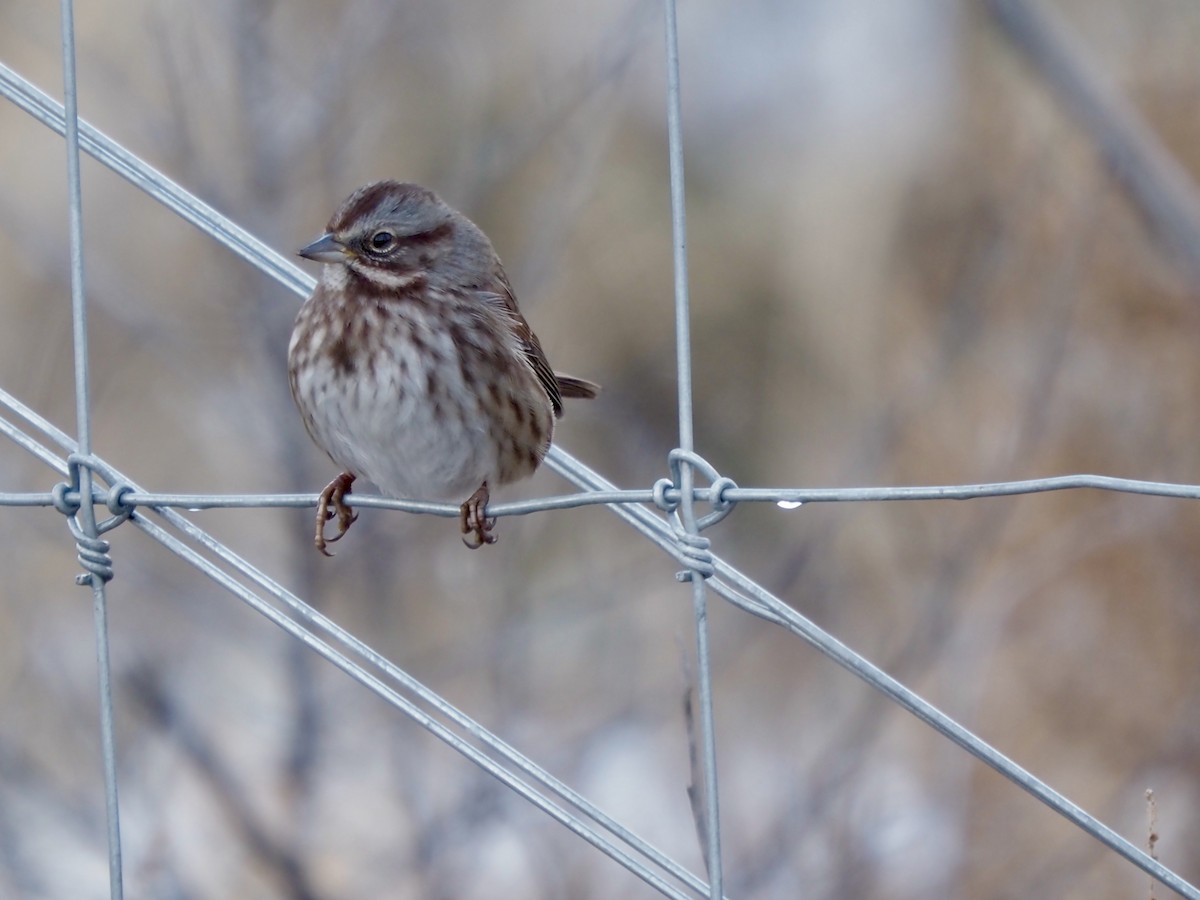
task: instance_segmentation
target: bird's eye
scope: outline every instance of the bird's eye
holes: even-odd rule
[[[385,230],[381,230],[374,233],[370,239],[370,245],[371,249],[377,252],[385,252],[390,249],[394,245],[396,240],[395,236],[391,231]]]

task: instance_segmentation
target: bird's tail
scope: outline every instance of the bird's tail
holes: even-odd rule
[[[600,386],[587,380],[564,374],[555,373],[555,378],[563,398],[571,398],[588,399],[595,398],[600,393]]]

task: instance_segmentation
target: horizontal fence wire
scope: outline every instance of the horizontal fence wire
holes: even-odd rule
[[[13,415],[0,417],[0,432],[65,478],[81,466],[107,483],[92,490],[93,503],[124,511],[130,523],[209,577],[576,834],[667,897],[705,896],[710,890],[704,880],[666,856],[394,664],[312,608],[177,511],[181,509],[316,506],[316,495],[185,495],[145,491],[93,453],[79,454],[77,442],[2,388],[0,405]],[[713,507],[699,522],[710,524],[737,502],[771,502],[790,505],[822,502],[969,499],[1072,489],[1093,489],[1191,499],[1200,498],[1200,487],[1085,475],[974,485],[824,489],[792,488],[742,488],[719,476],[700,458],[672,459],[672,479],[661,479],[651,490],[622,490],[555,445],[546,458],[547,466],[581,489],[583,493],[489,506],[488,515],[516,515],[602,503],[665,552],[694,571],[698,559],[681,536],[677,508],[685,499]],[[1200,900],[1200,891],[799,613],[716,554],[705,553],[706,586],[738,608],[788,630],[1179,895]],[[85,122],[79,121],[80,148],[302,298],[311,292],[315,281],[285,258]],[[0,62],[0,93],[61,135],[65,133],[64,107]],[[0,505],[69,508],[80,499],[70,480],[49,493],[0,493]],[[353,496],[356,505],[446,516],[459,514],[456,506]],[[680,473],[694,470],[712,478],[709,486],[696,486],[684,496]]]
[[[1085,489],[1171,498],[1200,499],[1200,485],[1151,481],[1083,474],[1014,481],[961,485],[893,486],[831,488],[780,487],[711,489],[703,486],[694,488],[691,494],[697,502],[768,502],[793,508],[806,504],[852,502],[966,500]],[[672,486],[658,493],[651,489],[618,489],[548,496],[488,505],[488,516],[505,517],[597,505],[654,504],[660,496],[673,508],[683,495],[679,488]],[[317,494],[187,494],[171,492],[130,491],[125,499],[134,505],[177,508],[192,511],[227,508],[316,508]],[[451,504],[356,494],[346,495],[346,505],[367,509],[380,509],[450,518],[459,517],[460,507]],[[0,492],[0,506],[46,506],[51,498],[47,492]],[[93,490],[98,502],[104,502],[109,493],[103,488]]]

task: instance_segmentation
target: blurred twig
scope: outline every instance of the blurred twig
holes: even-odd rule
[[[1147,804],[1148,826],[1147,849],[1152,859],[1158,859],[1156,846],[1159,838],[1157,820],[1157,809],[1153,789],[1147,789],[1145,794]],[[1156,880],[1151,876],[1149,887],[1149,900],[1155,900],[1155,888]]]
[[[304,861],[282,842],[273,837],[263,819],[251,806],[244,786],[240,785],[201,725],[191,719],[162,686],[157,673],[142,668],[127,679],[127,696],[134,701],[151,722],[169,736],[210,787],[214,797],[243,838],[249,851],[287,887],[285,896],[299,900],[315,900],[321,896],[308,877]]]
[[[1169,246],[1193,287],[1200,288],[1200,193],[1190,175],[1172,156],[1145,121],[1089,57],[1067,24],[1043,5],[1029,0],[983,0],[986,10],[1006,37],[1029,61],[1068,113],[1074,116],[1095,145],[1109,169],[1154,230]]]

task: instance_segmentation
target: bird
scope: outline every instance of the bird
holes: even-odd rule
[[[472,550],[495,542],[495,520],[485,515],[491,489],[532,475],[548,451],[565,398],[595,398],[600,387],[588,380],[554,372],[538,339],[522,315],[502,262],[484,231],[432,191],[413,183],[384,180],[359,187],[335,211],[321,236],[298,251],[300,257],[323,263],[318,285],[297,314],[287,353],[290,388],[308,434],[341,470],[318,498],[314,544],[328,557],[327,545],[343,537],[357,517],[345,500],[360,476],[394,498],[461,501],[459,520],[463,543]],[[326,537],[326,525],[336,517],[337,533]]]

